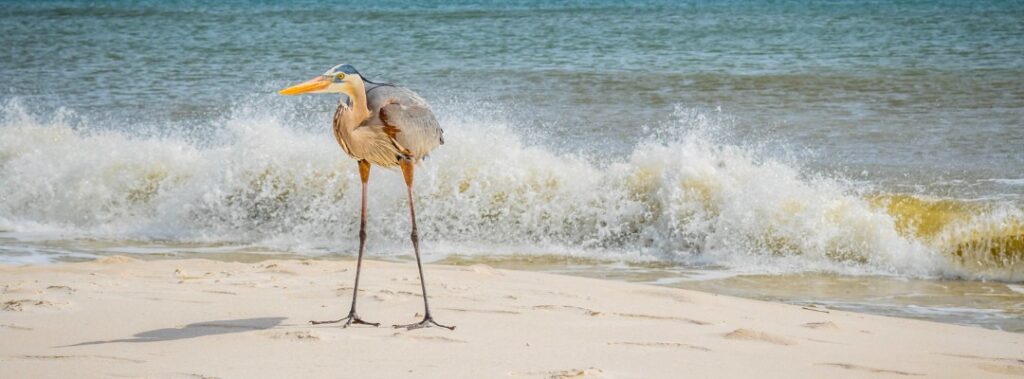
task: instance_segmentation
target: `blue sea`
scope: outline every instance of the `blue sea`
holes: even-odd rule
[[[689,288],[776,301],[1024,331],[1024,21],[1024,3],[1017,1],[589,1],[556,3],[526,0],[449,2],[387,1],[361,2],[5,1],[0,8],[0,263],[46,264],[122,253],[151,258],[196,257],[233,260],[283,256],[349,259],[357,246],[359,186],[356,164],[338,148],[329,127],[338,96],[281,97],[275,92],[341,63],[352,63],[369,79],[411,87],[431,102],[447,141],[419,169],[416,200],[425,257],[434,263],[476,263]],[[368,255],[375,259],[410,260],[403,182],[395,172],[376,170],[371,178]]]

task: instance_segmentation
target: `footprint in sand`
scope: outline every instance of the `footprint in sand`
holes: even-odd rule
[[[894,370],[882,369],[864,366],[845,363],[816,363],[816,365],[837,367],[849,370],[860,371],[882,374],[890,374],[906,376],[922,376],[925,374],[907,372]]]
[[[429,336],[425,335],[409,334],[401,332],[396,332],[391,336],[407,339],[423,341],[443,342],[452,343],[469,343],[466,341],[443,336]]]
[[[839,329],[837,325],[830,321],[823,322],[812,322],[803,324],[800,326],[807,328],[819,330],[837,330]]]
[[[237,295],[238,293],[236,292],[220,290],[204,290],[203,292],[216,294],[233,295]]]
[[[173,302],[189,304],[213,304],[213,301],[207,301],[184,299],[167,298],[157,297],[145,297],[141,299],[143,299],[158,302]]]
[[[343,296],[350,295],[354,287],[349,286],[345,285],[340,285],[334,289],[335,292],[337,296]],[[366,290],[361,288],[360,293],[364,293]]]
[[[60,285],[51,285],[46,288],[46,292],[54,292],[66,294],[72,294],[78,291],[73,288],[68,286]]]
[[[204,375],[203,374],[187,373],[179,373],[179,375],[181,375],[186,378],[201,379],[220,379],[220,377]]]
[[[672,342],[609,342],[608,345],[619,345],[628,346],[649,347],[674,348],[685,348],[708,352],[712,350],[701,346]]]
[[[989,372],[1017,376],[1024,376],[1024,359],[1012,358],[990,357],[979,356],[963,354],[941,353],[932,353],[934,354],[976,360],[988,361],[989,362],[975,364],[980,369]]]
[[[631,291],[631,292],[648,296],[651,296],[664,299],[667,298],[680,303],[693,303],[690,299],[678,291],[667,289],[658,289],[654,290],[646,289],[641,290],[635,290]]]
[[[376,291],[377,293],[370,296],[370,298],[376,301],[383,302],[389,301],[398,298],[417,298],[421,296],[417,293],[406,291],[398,291],[387,289],[383,289]],[[432,298],[430,295],[428,298]]]
[[[270,331],[261,333],[259,334],[275,339],[284,340],[303,341],[308,342],[315,341],[319,341],[323,338],[317,333],[308,331]]]
[[[480,309],[473,309],[451,308],[440,308],[440,309],[457,312],[472,313],[500,314],[521,314],[520,312],[507,310],[502,310]]]
[[[11,324],[0,324],[0,328],[4,328],[14,330],[28,331],[32,331],[33,329],[34,328]]]
[[[525,290],[534,293],[541,294],[541,296],[547,297],[550,295],[567,298],[576,299],[581,299],[590,300],[590,297],[577,294],[559,291],[555,291],[544,289],[527,289]]]
[[[603,370],[591,366],[590,368],[547,371],[515,372],[510,372],[509,376],[519,376],[540,377],[550,379],[585,378],[597,378],[602,377]]]
[[[570,311],[584,314],[590,316],[600,316],[604,314],[602,312],[596,311],[586,308],[577,306],[565,305],[539,305],[531,307],[534,309],[545,310],[557,310]]]
[[[281,274],[290,275],[298,275],[298,273],[294,271],[281,268],[278,264],[274,264],[259,265],[255,266],[254,265],[254,269],[261,269],[263,273]]]
[[[724,338],[732,340],[738,340],[764,342],[779,345],[794,345],[797,343],[790,339],[780,336],[778,336],[755,330],[741,328],[726,334]]]
[[[932,354],[949,356],[954,357],[971,359],[984,360],[998,362],[1003,363],[1007,363],[1024,366],[1024,359],[1014,358],[993,357],[989,357],[970,355],[966,354],[944,353],[932,353]]]
[[[179,280],[178,282],[179,284],[183,283],[188,280],[196,280],[205,279],[213,273],[205,273],[208,275],[206,276],[191,275],[180,268],[176,268],[174,272],[174,277]]]
[[[474,289],[474,287],[465,285],[450,284],[446,283],[441,283],[441,287],[447,290],[455,292],[463,292],[468,291]]]
[[[21,312],[27,309],[34,308],[43,308],[58,309],[68,304],[65,303],[56,303],[45,300],[21,299],[19,300],[13,300],[5,302],[0,306],[0,310],[14,312]]]
[[[378,293],[383,294],[399,296],[405,296],[420,297],[420,294],[418,293],[413,292],[409,291],[398,291],[387,289],[382,289],[378,291]]]
[[[621,317],[647,319],[656,320],[677,321],[689,323],[699,325],[709,325],[712,323],[704,321],[681,317],[669,316],[662,316],[641,314],[619,313],[613,313],[613,315]]]
[[[975,365],[980,369],[989,372],[1008,375],[1017,376],[1024,376],[1024,366],[1016,365],[1007,365],[987,363],[983,363]]]
[[[146,361],[142,360],[121,357],[100,355],[23,355],[17,357],[22,359],[39,360],[56,360],[79,359],[93,359],[112,360],[129,362],[134,363],[146,363]]]

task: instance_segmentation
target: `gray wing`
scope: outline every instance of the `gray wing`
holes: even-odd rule
[[[414,92],[406,88],[388,85],[380,85],[367,89],[367,105],[371,112],[370,122],[381,126],[385,132],[395,140],[400,147],[408,150],[410,154],[418,160],[422,158],[443,143],[443,131],[440,126],[427,102]]]

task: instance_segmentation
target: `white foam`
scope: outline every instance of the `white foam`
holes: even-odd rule
[[[627,156],[599,165],[586,158],[525,145],[506,123],[449,112],[441,114],[447,141],[419,171],[416,184],[418,214],[425,250],[432,260],[447,254],[550,253],[630,260],[666,260],[718,265],[760,272],[825,271],[920,276],[941,275],[972,276],[947,256],[924,244],[898,234],[892,216],[867,204],[850,184],[824,177],[809,177],[792,165],[760,155],[748,148],[722,143],[708,133],[707,118],[682,117],[676,131],[642,142]],[[135,137],[115,132],[80,133],[58,120],[37,120],[9,104],[0,135],[0,229],[24,233],[60,233],[57,238],[156,239],[184,242],[226,242],[316,253],[354,250],[358,223],[359,184],[355,163],[343,155],[327,131],[314,133],[289,129],[276,115],[248,112],[224,121],[218,144],[201,148],[182,139],[166,137]],[[403,184],[398,174],[374,168],[370,181],[369,250],[375,254],[407,254],[408,223]],[[984,278],[1005,278],[997,270],[985,272]]]
[[[995,179],[990,179],[990,181],[1001,184],[1013,186],[1024,186],[1024,178],[1019,178],[1015,179],[1009,178],[999,178]]]

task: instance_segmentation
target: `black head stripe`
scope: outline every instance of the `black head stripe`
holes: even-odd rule
[[[334,70],[336,72],[341,72],[347,75],[356,74],[360,76],[364,82],[385,86],[394,86],[387,83],[381,83],[373,81],[369,79],[364,75],[359,72],[355,67],[350,64],[342,64],[335,67]]]
[[[342,72],[346,74],[359,74],[355,67],[349,64],[344,64],[336,68],[337,71]]]

